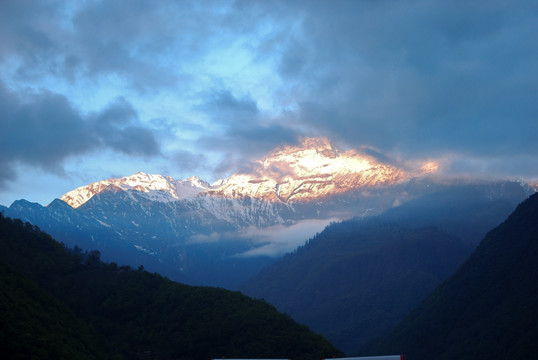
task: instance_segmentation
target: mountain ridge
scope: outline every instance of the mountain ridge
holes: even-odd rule
[[[8,208],[0,208],[8,216],[25,220],[39,226],[67,245],[99,250],[106,261],[118,261],[135,266],[142,264],[173,279],[195,285],[209,285],[234,288],[260,268],[299,246],[329,222],[377,215],[389,209],[397,208],[411,200],[435,194],[459,185],[458,181],[447,180],[436,175],[436,163],[426,162],[415,170],[404,170],[353,150],[341,152],[325,138],[304,138],[299,145],[279,147],[242,174],[237,174],[211,185],[196,177],[180,180],[164,176],[139,173],[130,176],[93,183],[66,194],[45,207],[25,201],[16,201]],[[477,193],[480,213],[492,218],[503,216],[528,195],[530,188],[513,181],[489,182],[468,181],[471,193]],[[452,199],[449,195],[449,201],[456,202],[465,199],[460,196]],[[508,197],[503,195],[503,188],[512,189]],[[482,229],[469,238],[473,242]]]
[[[242,292],[256,298],[262,298],[276,306],[281,311],[289,314],[296,320],[323,334],[333,343],[349,354],[369,340],[387,331],[433,290],[436,285],[452,273],[473,249],[472,245],[436,227],[409,228],[395,222],[376,217],[365,220],[355,219],[333,224],[317,235],[306,244],[267,267],[239,287]]]
[[[3,322],[0,331],[3,358],[70,359],[195,359],[255,357],[275,358],[290,357],[303,360],[344,355],[323,337],[294,322],[290,317],[279,313],[271,305],[228,290],[205,287],[194,287],[174,282],[157,274],[151,274],[140,267],[136,270],[127,266],[102,262],[98,251],[83,252],[79,249],[68,249],[35,226],[7,218],[0,214],[0,318]]]
[[[190,198],[194,197],[201,192],[207,190],[211,187],[208,183],[194,176],[184,180],[176,180],[170,177],[156,174],[147,174],[143,172],[138,172],[135,174],[120,178],[113,178],[95,182],[78,188],[67,193],[61,196],[60,200],[64,201],[74,208],[78,208],[88,201],[94,196],[104,191],[137,191],[141,193],[145,193],[147,198],[156,201],[166,202]]]
[[[291,203],[273,202],[248,197],[228,198],[217,196],[203,196],[175,201],[155,201],[145,196],[145,192],[133,190],[121,191],[104,191],[95,195],[80,207],[74,208],[58,198],[46,207],[23,200],[16,201],[8,208],[0,209],[8,216],[22,219],[40,227],[69,246],[100,250],[105,261],[118,261],[134,266],[142,264],[148,269],[158,272],[175,280],[195,285],[210,285],[234,289],[263,267],[302,244],[317,231],[322,230],[318,224],[357,217],[361,218],[376,215],[394,207],[393,213],[411,200],[424,198],[435,204],[436,196],[458,185],[436,182],[426,177],[413,179],[393,186],[354,191],[307,203],[301,202]],[[497,183],[468,183],[465,193],[447,193],[441,197],[454,206],[445,209],[455,221],[446,231],[474,229],[466,241],[476,244],[490,222],[479,219],[485,216],[487,220],[505,218],[521,200],[528,196],[530,190],[519,182],[501,182]],[[470,226],[468,219],[464,226],[458,225],[466,206],[464,199],[474,200],[468,205],[476,208],[480,227]],[[295,235],[282,237],[282,231]],[[428,217],[436,212],[428,211]]]
[[[462,182],[424,195],[387,210],[380,215],[363,218],[357,218],[330,225],[292,253],[287,255],[265,268],[238,288],[251,296],[265,299],[293,317],[325,335],[335,344],[348,353],[355,351],[369,340],[388,331],[432,291],[437,284],[451,274],[471,252],[487,232],[506,219],[518,204],[513,202],[514,195],[528,188],[519,182],[481,183]]]
[[[269,153],[266,157],[251,164],[251,172],[236,173],[225,179],[210,184],[194,176],[184,180],[174,179],[168,176],[140,172],[126,177],[107,179],[82,186],[65,194],[59,198],[74,208],[80,207],[92,197],[104,191],[138,191],[151,200],[164,202],[190,199],[200,196],[218,196],[228,198],[241,198],[248,197],[274,202],[309,202],[325,197],[365,188],[388,186],[400,183],[413,177],[433,173],[438,169],[434,162],[427,162],[418,170],[409,172],[378,160],[369,155],[351,150],[342,153],[324,137],[317,138],[303,138],[298,146],[289,145],[278,147]]]
[[[538,194],[533,194],[519,205],[507,219],[488,233],[478,247],[455,273],[437,287],[429,297],[388,334],[361,349],[361,354],[379,354],[397,349],[405,349],[410,358],[438,360],[459,358],[488,359],[528,359],[536,357],[538,353],[538,288],[536,280],[538,273],[536,259],[538,255]]]

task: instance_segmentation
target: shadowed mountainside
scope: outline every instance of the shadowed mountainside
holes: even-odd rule
[[[363,348],[362,353],[372,354],[396,351],[404,351],[413,359],[436,360],[462,358],[471,359],[529,359],[538,356],[538,194],[534,194],[520,205],[506,221],[488,233],[479,246],[457,272],[439,286],[431,295],[388,335]]]
[[[414,182],[407,185],[411,192],[414,187],[430,189],[430,193],[388,210],[377,217],[357,219],[331,225],[301,248],[268,267],[245,283],[241,289],[249,295],[265,299],[296,319],[328,337],[335,345],[350,353],[374,338],[382,335],[402,320],[404,316],[416,306],[443,280],[454,272],[470,253],[486,232],[504,220],[526,196],[527,187],[517,182],[462,182],[440,187],[433,182]]]
[[[281,311],[288,313],[295,319],[324,334],[332,342],[347,352],[358,349],[360,345],[385,332],[398,323],[405,315],[434,289],[436,285],[452,273],[471,251],[472,247],[453,236],[434,227],[411,229],[374,219],[366,221],[354,220],[333,224],[312,239],[303,247],[267,268],[242,287],[242,291],[251,296],[264,299],[273,304]]]

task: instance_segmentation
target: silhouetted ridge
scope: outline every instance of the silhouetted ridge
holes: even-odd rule
[[[7,219],[0,214],[0,276],[2,287],[1,303],[2,325],[0,336],[2,350],[9,349],[13,357],[48,358],[68,359],[72,358],[157,359],[208,359],[214,357],[251,357],[313,359],[343,355],[322,337],[297,324],[290,318],[277,312],[273,306],[227,290],[183,285],[143,270],[101,262],[99,251],[83,252],[79,249],[69,251],[36,227],[18,220]],[[50,333],[44,340],[23,329],[27,325],[32,328],[41,328]],[[24,347],[26,337],[32,337],[33,342],[27,343],[41,348],[36,355]],[[65,350],[55,342],[66,343]],[[51,324],[51,319],[59,321],[58,325]],[[92,335],[99,334],[99,343]],[[50,343],[46,341],[49,337],[56,340]]]

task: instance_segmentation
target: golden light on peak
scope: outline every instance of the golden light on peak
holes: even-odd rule
[[[427,173],[434,173],[438,171],[439,167],[439,163],[436,161],[428,161],[421,166],[421,169],[422,173],[426,174]]]

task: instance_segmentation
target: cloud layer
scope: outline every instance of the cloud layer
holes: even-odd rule
[[[69,158],[77,157],[91,163],[92,156],[99,148],[127,156],[134,171],[140,157],[155,157],[153,173],[163,166],[178,177],[200,173],[228,175],[279,144],[296,142],[297,137],[323,135],[346,147],[366,147],[403,161],[428,158],[445,159],[445,171],[456,173],[478,173],[482,176],[519,176],[538,179],[537,141],[538,125],[538,64],[538,6],[531,0],[477,2],[429,0],[383,1],[224,1],[212,2],[160,0],[92,1],[6,2],[0,12],[0,118],[3,167],[0,184],[17,177],[17,164],[60,172]],[[110,173],[112,165],[103,164],[103,174],[95,174],[96,181]]]
[[[2,113],[0,124],[0,160],[2,164],[0,171],[0,187],[5,182],[15,177],[14,167],[17,162],[38,167],[49,171],[62,172],[62,164],[66,158],[83,155],[103,149],[109,149],[129,155],[142,156],[157,156],[159,152],[159,145],[152,131],[140,125],[136,111],[125,99],[119,98],[97,113],[83,115],[73,108],[65,96],[46,91],[28,94],[23,98],[11,92],[0,84],[0,106]]]
[[[304,245],[306,240],[313,237],[316,233],[321,232],[327,225],[339,219],[325,219],[323,220],[309,220],[299,221],[292,225],[275,225],[264,228],[257,228],[253,226],[233,232],[219,233],[212,233],[208,235],[198,234],[191,238],[191,243],[206,243],[241,240],[251,242],[253,247],[252,249],[233,256],[243,258],[263,256],[276,257],[281,256],[292,251],[298,247]]]

